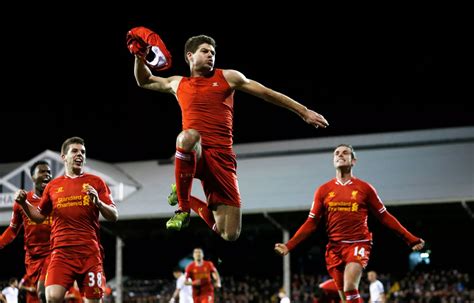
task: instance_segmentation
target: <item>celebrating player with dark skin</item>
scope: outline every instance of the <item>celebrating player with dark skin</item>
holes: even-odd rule
[[[20,284],[26,288],[25,281],[29,284],[27,295],[27,302],[37,302],[40,300],[44,303],[46,302],[44,287],[44,283],[47,265],[49,263],[50,245],[51,221],[49,217],[40,224],[37,224],[28,218],[19,204],[15,203],[13,207],[13,211],[9,227],[4,232],[0,237],[0,249],[12,242],[17,236],[22,226],[24,227],[24,240],[26,273]],[[52,180],[51,169],[48,163],[44,160],[34,162],[30,169],[30,174],[34,185],[34,189],[27,193],[22,193],[28,202],[35,207],[38,206],[46,185]]]

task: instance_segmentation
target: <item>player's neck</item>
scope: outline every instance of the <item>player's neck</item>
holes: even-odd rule
[[[34,189],[36,190],[34,192],[37,197],[42,197],[43,190]]]
[[[201,261],[195,261],[197,265],[201,266],[203,264],[203,260],[199,260]]]
[[[78,169],[70,168],[72,169],[67,169],[66,172],[66,176],[73,178],[81,176],[83,174],[83,170],[82,169]]]
[[[353,177],[352,172],[353,171],[349,168],[341,168],[336,170],[336,177],[339,182],[344,183],[351,179]]]
[[[212,74],[214,70],[212,68],[211,70],[207,69],[197,69],[191,68],[191,77],[208,77]]]

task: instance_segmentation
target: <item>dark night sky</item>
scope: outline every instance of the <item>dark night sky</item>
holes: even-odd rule
[[[285,94],[324,115],[331,124],[326,130],[314,130],[293,113],[240,92],[235,97],[234,143],[316,137],[457,126],[474,125],[472,112],[463,104],[472,100],[472,92],[464,93],[467,82],[463,75],[468,57],[462,51],[464,42],[458,37],[462,24],[455,20],[446,21],[433,17],[426,11],[418,11],[408,15],[387,16],[385,11],[365,16],[347,11],[321,10],[295,6],[278,8],[273,14],[241,9],[231,17],[205,7],[178,11],[153,4],[141,9],[129,8],[126,14],[90,10],[65,10],[64,14],[50,13],[17,19],[26,34],[5,33],[9,47],[3,48],[3,99],[2,103],[3,141],[0,162],[26,161],[46,149],[57,150],[65,138],[77,135],[85,138],[89,157],[112,162],[168,158],[174,151],[175,136],[179,133],[181,117],[178,105],[172,96],[144,90],[136,86],[133,74],[133,59],[125,47],[125,33],[134,26],[145,26],[159,33],[173,55],[174,62],[172,69],[158,75],[188,74],[183,58],[184,41],[193,34],[208,34],[217,40],[216,67],[237,69],[248,77]]]

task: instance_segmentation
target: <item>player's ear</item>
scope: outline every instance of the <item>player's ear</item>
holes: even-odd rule
[[[187,61],[188,65],[190,62],[191,57],[192,59],[193,53],[192,52],[188,51],[186,54]]]
[[[354,166],[356,164],[357,160],[358,159],[353,158],[351,161],[351,166]]]

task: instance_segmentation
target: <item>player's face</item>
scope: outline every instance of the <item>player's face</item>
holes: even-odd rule
[[[195,261],[202,261],[203,259],[203,255],[204,255],[202,250],[200,249],[195,249],[193,252],[193,257]]]
[[[35,169],[34,176],[33,174],[32,178],[35,184],[35,188],[39,189],[41,191],[43,190],[52,178],[51,170],[48,164],[39,164]]]
[[[354,166],[353,165],[355,160],[352,157],[352,152],[350,148],[345,146],[339,146],[334,152],[334,160],[333,158],[335,168],[348,167]]]
[[[194,68],[197,70],[206,70],[210,71],[214,68],[215,58],[215,50],[213,46],[206,43],[204,43],[199,46],[197,50],[192,56],[191,60],[194,64]]]
[[[67,154],[63,155],[63,158],[68,168],[73,170],[74,172],[78,172],[78,171],[82,172],[86,157],[86,151],[84,145],[75,143],[77,144],[73,144],[69,145],[68,151]]]

